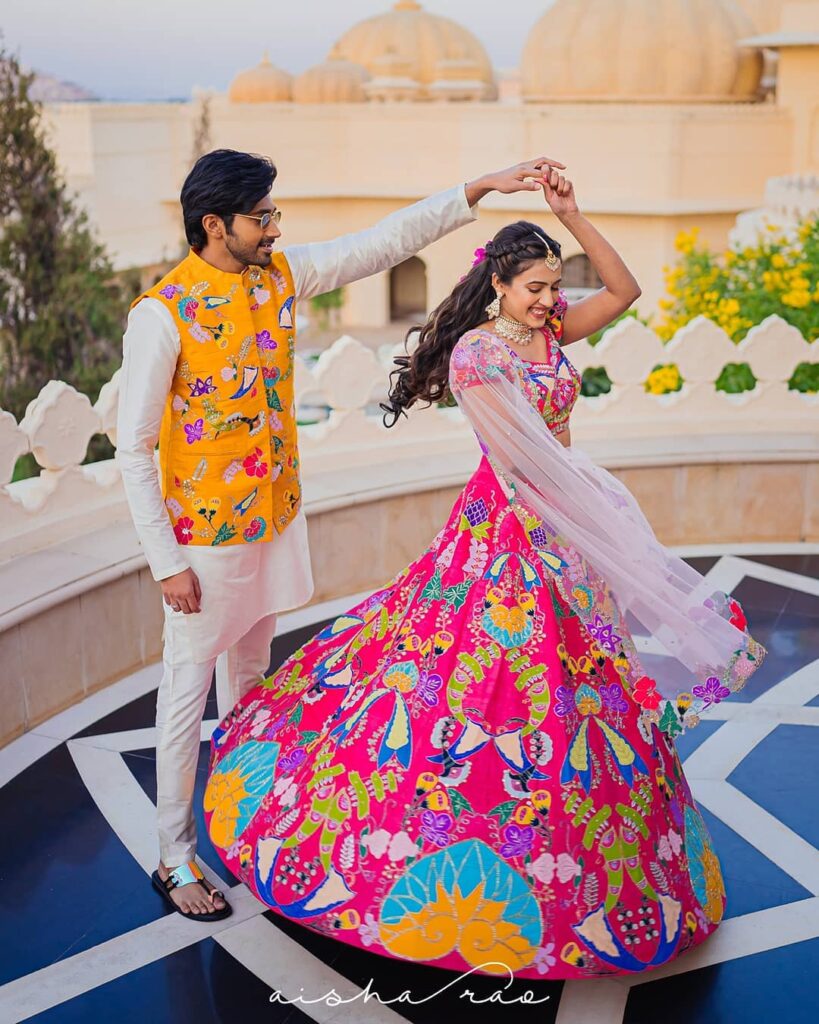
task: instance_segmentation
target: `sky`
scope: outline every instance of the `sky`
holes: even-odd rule
[[[15,53],[26,66],[83,86],[101,98],[119,100],[188,99],[196,87],[225,91],[236,71],[257,64],[266,48],[273,63],[295,74],[324,59],[335,41],[357,21],[389,10],[394,0],[217,0],[0,0],[0,30],[5,48]],[[452,18],[469,28],[485,46],[495,67],[502,68],[517,66],[528,31],[550,4],[549,0],[421,0],[426,10]]]

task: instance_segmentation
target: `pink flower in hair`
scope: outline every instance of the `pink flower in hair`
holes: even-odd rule
[[[485,247],[478,247],[474,252],[474,258],[472,263],[472,267],[476,266],[487,258],[487,255]],[[491,241],[490,239],[485,245],[489,245]]]

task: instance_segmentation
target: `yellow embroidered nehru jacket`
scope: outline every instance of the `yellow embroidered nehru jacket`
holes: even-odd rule
[[[249,267],[241,274],[228,273],[213,267],[191,250],[188,256],[133,304],[148,296],[160,300],[169,309],[179,331],[180,351],[160,431],[159,456],[162,494],[179,544],[208,545],[240,544],[270,539],[273,531],[282,532],[300,508],[301,496],[293,382],[295,330],[295,299],[292,273],[284,255],[277,252],[268,268]]]

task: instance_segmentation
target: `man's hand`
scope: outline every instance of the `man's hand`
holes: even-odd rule
[[[181,611],[186,614],[201,612],[201,587],[197,576],[190,567],[179,573],[160,581],[164,601],[175,611]]]
[[[507,194],[523,191],[536,191],[541,188],[544,176],[552,168],[565,169],[565,164],[544,156],[530,161],[518,164],[503,170],[485,175],[466,185],[466,194],[469,205],[472,206],[490,192],[495,191]]]

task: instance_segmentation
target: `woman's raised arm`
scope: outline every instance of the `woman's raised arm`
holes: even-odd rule
[[[572,183],[553,168],[542,180],[545,198],[553,212],[577,241],[591,262],[604,286],[593,294],[569,306],[564,319],[564,328],[561,346],[586,337],[608,326],[632,305],[642,293],[636,280],[617,251],[579,210]]]

